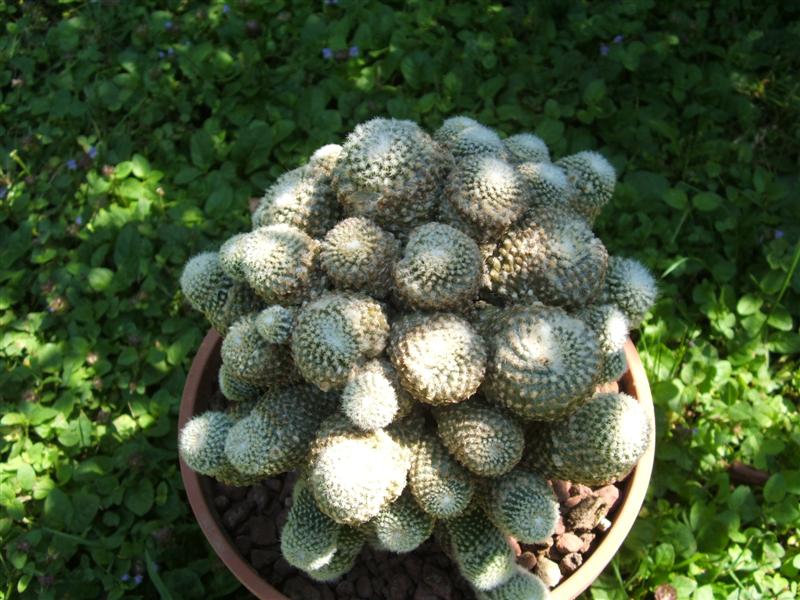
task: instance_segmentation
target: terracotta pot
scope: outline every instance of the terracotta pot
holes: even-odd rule
[[[651,474],[654,458],[654,441],[650,446],[635,469],[622,485],[621,500],[613,518],[613,524],[582,566],[558,585],[551,593],[552,600],[572,600],[589,587],[612,559],[632,527],[645,497]],[[256,570],[240,555],[233,542],[221,526],[218,513],[212,503],[212,479],[196,474],[180,459],[181,475],[191,507],[204,534],[222,561],[247,589],[262,600],[290,600],[267,583]],[[179,413],[178,432],[193,415],[206,411],[208,398],[212,395],[221,361],[220,357],[221,337],[212,329],[204,339],[193,361],[184,389]],[[640,400],[653,421],[653,405],[648,381],[638,354],[630,339],[625,348],[629,369],[620,382],[620,389]]]

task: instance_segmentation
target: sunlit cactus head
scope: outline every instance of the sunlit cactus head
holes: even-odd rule
[[[478,590],[493,590],[509,580],[515,572],[516,561],[513,552],[507,542],[504,534],[497,529],[479,508],[475,507],[465,513],[445,522],[445,528],[457,567],[466,580]]]
[[[653,424],[641,404],[635,399],[623,393],[598,393],[573,413],[552,423],[546,429],[539,424],[530,431],[531,448],[526,457],[526,464],[546,477],[566,480],[591,486],[608,484],[621,479],[628,475],[647,449],[653,434]]]
[[[582,219],[554,211],[533,211],[498,244],[494,252],[487,262],[491,292],[507,301],[518,302],[535,297],[548,305],[563,306],[569,308],[579,307],[591,301],[601,293],[608,260],[607,250]]]
[[[571,412],[590,397],[600,370],[602,358],[596,334],[582,321],[569,315],[560,308],[536,305],[510,310],[496,334],[489,340],[490,354],[485,382],[481,389],[489,400],[508,409],[525,420],[553,420]]]
[[[294,376],[291,357],[287,347],[271,343],[259,334],[257,327],[257,312],[242,318],[232,325],[222,343],[221,352],[222,361],[229,375],[260,388],[264,388],[292,380]]]
[[[408,479],[409,488],[418,504],[426,513],[438,519],[448,519],[463,513],[469,505],[475,492],[475,485],[473,475],[450,455],[437,435],[431,432],[426,432],[414,447]]]
[[[345,526],[341,526],[336,544],[336,549],[330,561],[324,566],[320,568],[306,571],[307,575],[316,581],[327,582],[336,580],[352,569],[355,562],[364,544],[365,537],[363,533],[356,528]]]
[[[435,131],[433,135],[434,140],[438,142],[446,145],[452,141],[457,134],[467,128],[480,125],[477,121],[469,117],[463,116],[457,116],[446,119],[440,128]]]
[[[396,374],[391,364],[384,359],[376,359],[368,362],[352,371],[341,394],[341,410],[356,427],[363,430],[373,430],[387,427],[396,417],[409,411],[413,402],[409,395],[400,385]]]
[[[318,243],[301,230],[291,225],[277,224],[258,228],[249,233],[237,235],[220,249],[222,265],[232,278],[241,278],[254,290],[256,294],[268,302],[292,305],[299,303],[307,294]]]
[[[224,397],[232,402],[246,402],[258,399],[266,389],[266,385],[256,385],[249,382],[238,377],[232,372],[230,367],[221,364],[218,374],[218,381],[220,390]]]
[[[444,176],[450,165],[449,155],[426,133],[415,122],[392,119],[376,118],[357,126],[346,140],[333,172],[333,183],[339,200],[347,215],[367,217],[392,232],[407,232],[418,224],[427,221],[433,214],[441,189]]]
[[[331,176],[342,150],[342,146],[337,144],[328,144],[319,148],[311,155],[307,166],[312,170],[317,171],[327,176]]]
[[[441,223],[428,223],[413,230],[409,236],[401,260],[396,263],[393,276],[398,296],[412,308],[427,310],[445,310],[462,306],[465,302],[477,294],[482,271],[480,250],[474,240],[456,229]]]
[[[295,484],[292,497],[292,502],[287,519],[280,536],[281,552],[286,561],[291,565],[305,571],[321,569],[331,562],[336,552],[338,539],[342,526],[320,511],[311,491],[301,478]]]
[[[344,387],[350,370],[377,356],[385,349],[390,328],[382,306],[370,297],[344,293],[329,293],[303,306],[296,317],[291,346],[295,364],[304,378],[324,390]]]
[[[202,313],[216,330],[224,334],[232,323],[245,314],[257,309],[261,302],[247,286],[235,281],[225,273],[220,262],[218,252],[205,252],[195,256],[187,262],[182,272],[180,283],[182,292],[192,307]]]
[[[336,404],[334,400],[309,385],[304,384],[268,391],[255,405],[249,415],[241,419],[230,429],[225,442],[225,453],[228,460],[237,470],[245,474],[263,477],[273,476],[295,468],[303,460],[321,422],[335,410]]]
[[[459,402],[474,394],[483,379],[487,357],[484,341],[465,319],[449,313],[438,313],[429,315],[417,314],[395,321],[392,332],[389,353],[402,385],[407,392],[418,401],[435,405]]]
[[[340,219],[341,210],[331,186],[330,176],[321,169],[312,169],[310,165],[295,169],[283,175],[271,186],[266,191],[252,217],[253,229],[276,224],[285,224],[294,226],[313,237],[320,237]]]
[[[612,197],[616,181],[616,173],[614,167],[601,154],[591,151],[584,151],[560,159],[556,164],[565,171],[574,191],[571,196],[570,205],[574,211],[592,222]]]
[[[548,588],[538,576],[517,565],[511,578],[501,585],[488,591],[478,591],[476,595],[477,600],[546,600],[551,597]]]
[[[283,344],[287,343],[290,337],[293,326],[296,309],[291,307],[288,308],[280,305],[271,305],[257,314],[255,318],[255,328],[258,333],[263,339],[272,344]]]
[[[399,243],[392,234],[384,230],[372,221],[363,217],[352,217],[343,220],[327,232],[322,244],[320,254],[320,263],[336,288],[344,290],[361,291],[377,298],[383,298],[389,293],[392,283],[392,268],[399,255]]]
[[[228,464],[224,454],[225,439],[234,422],[232,418],[223,412],[217,411],[208,411],[193,417],[184,425],[179,434],[178,448],[181,458],[191,469],[203,475],[214,476],[224,470]]]
[[[479,241],[494,240],[520,217],[528,206],[527,190],[524,182],[515,168],[503,159],[492,155],[476,155],[463,158],[451,172],[447,181],[443,203],[447,203],[457,213],[458,221],[467,223],[470,227],[469,231]],[[441,212],[442,216],[446,216],[447,212]]]
[[[483,155],[491,155],[500,158],[506,158],[507,152],[502,140],[494,130],[480,124],[462,129],[454,133],[444,144],[450,151],[457,161],[461,160],[468,156]]]
[[[505,147],[509,154],[509,158],[515,162],[523,162],[550,163],[550,158],[549,150],[543,140],[534,134],[528,133],[522,133],[510,136],[503,141]]]
[[[592,304],[580,310],[574,315],[585,321],[590,328],[597,334],[603,359],[600,382],[617,381],[627,369],[627,362],[624,352],[624,347],[628,337],[628,320],[615,304]]]
[[[387,506],[399,497],[406,484],[406,476],[410,463],[410,456],[383,430],[365,432],[355,427],[342,415],[337,414],[325,421],[319,430],[311,448],[307,470],[309,485],[320,509],[338,523],[353,525],[364,523],[375,517]]]
[[[477,396],[462,403],[437,408],[435,412],[438,434],[445,447],[463,466],[476,475],[484,477],[496,477],[508,472],[520,461],[524,448],[524,431],[518,420],[501,408],[490,405]]]
[[[381,547],[392,552],[404,553],[410,552],[418,547],[432,535],[435,519],[421,509],[410,492],[405,491],[398,499],[383,509],[370,523],[371,530]]]
[[[655,280],[647,268],[635,259],[613,256],[609,259],[609,265],[602,296],[602,301],[614,303],[625,315],[631,328],[636,328],[640,325],[646,314],[653,307],[658,295],[658,290]]]
[[[535,473],[516,467],[510,472],[487,484],[483,504],[484,510],[491,521],[505,534],[513,537],[522,543],[533,544],[546,542],[554,532],[559,518],[559,506],[557,498],[545,479]]]
[[[529,203],[531,206],[542,209],[567,209],[570,190],[570,185],[564,171],[559,167],[548,162],[523,162],[517,166],[517,171],[525,184]]]

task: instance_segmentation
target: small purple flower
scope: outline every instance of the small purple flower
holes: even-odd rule
[[[174,24],[172,20],[168,20],[164,22],[164,26],[165,30],[172,30],[174,26]]]
[[[322,57],[327,60],[329,60],[333,58],[333,52],[331,48],[327,47],[326,47],[322,49]]]
[[[83,223],[82,215],[81,217],[80,215],[75,218],[75,224],[80,225],[84,224]]]
[[[624,40],[624,36],[620,34],[617,34],[613,39],[613,43],[616,44],[621,44]]]
[[[164,51],[159,50],[158,53],[159,58],[164,59],[166,55]]]
[[[338,4],[338,0],[324,0],[324,4],[328,6],[336,5]]]
[[[98,153],[98,152],[95,146],[90,146],[86,153],[91,159],[95,159]]]
[[[349,57],[354,58],[359,56],[360,52],[359,47],[354,45],[350,47],[348,53]]]
[[[782,230],[779,229],[774,231],[774,237],[775,239],[779,239],[783,238],[785,234],[783,230]]]
[[[129,573],[126,573],[119,577],[122,582],[127,582],[130,580],[130,576]]]
[[[171,57],[174,56],[175,51],[174,50],[172,47],[169,47],[167,51],[167,55]]]
[[[70,170],[76,170],[77,168],[77,162],[73,159],[69,159],[66,163],[67,168]]]
[[[134,584],[137,586],[141,584],[143,580],[143,575],[141,574],[136,574],[134,578]]]
[[[224,4],[222,10],[224,14],[228,14],[230,11],[230,7],[228,4]]]
[[[609,52],[609,46],[606,44],[601,44],[599,49],[599,53],[603,56],[607,56]]]
[[[0,199],[4,199],[7,195],[8,189],[6,186],[0,186]]]

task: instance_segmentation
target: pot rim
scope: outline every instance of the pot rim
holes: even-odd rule
[[[646,496],[655,457],[655,431],[647,450],[625,481],[621,494],[622,502],[616,509],[612,525],[586,561],[572,574],[561,581],[550,593],[551,600],[573,600],[592,585],[616,554],[633,526]],[[216,510],[209,502],[212,480],[193,471],[179,458],[181,476],[191,508],[206,538],[222,561],[239,581],[255,596],[263,600],[289,600],[286,596],[270,585],[239,553],[233,542],[221,526]],[[196,412],[197,402],[202,392],[210,389],[221,362],[219,354],[222,338],[218,332],[211,329],[204,338],[193,360],[183,392],[179,411],[178,432]],[[642,404],[651,423],[655,424],[652,397],[644,367],[633,343],[629,337],[624,348],[628,367],[620,382],[622,391],[636,398]]]

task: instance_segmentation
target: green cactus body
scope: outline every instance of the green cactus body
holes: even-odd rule
[[[479,508],[475,508],[462,515],[446,521],[445,526],[449,543],[452,549],[455,561],[461,573],[469,583],[479,590],[486,591],[494,589],[508,581],[515,573],[515,557],[503,534],[493,525]]]
[[[503,141],[505,147],[509,154],[512,161],[520,163],[524,162],[543,163],[550,163],[550,157],[549,150],[543,140],[534,134],[528,133],[523,133],[510,136]]]
[[[363,430],[373,430],[387,427],[397,416],[410,410],[410,405],[413,401],[400,385],[393,367],[386,359],[371,360],[364,365],[353,370],[342,393],[341,400],[342,411],[354,425]]]
[[[639,326],[647,313],[655,303],[658,293],[656,283],[652,275],[641,263],[634,259],[612,256],[609,260],[609,266],[601,301],[613,303],[621,310],[628,320],[630,327],[635,328]]]
[[[490,155],[479,155],[468,157],[459,162],[451,172],[446,183],[444,203],[448,204],[456,211],[460,222],[466,222],[470,227],[469,232],[480,242],[493,240],[520,218],[528,206],[527,189],[524,181],[513,166],[501,159]]]
[[[293,501],[280,537],[281,551],[287,562],[297,568],[307,571],[321,569],[329,565],[337,551],[337,544],[342,526],[335,522],[319,510],[311,491],[303,481],[299,480],[295,485],[293,492]]]
[[[266,388],[265,387],[253,384],[236,376],[229,367],[224,364],[219,368],[218,379],[220,390],[227,400],[234,402],[245,402],[258,399],[262,395]]]
[[[437,436],[433,434],[425,434],[415,447],[408,479],[410,490],[418,504],[427,514],[439,519],[448,519],[463,513],[473,498],[475,487],[472,475],[457,461],[450,455]]]
[[[178,447],[181,458],[193,470],[204,475],[213,476],[227,466],[224,450],[226,436],[234,423],[234,419],[222,412],[214,411],[208,411],[190,419],[180,431]]]
[[[405,553],[414,550],[430,537],[433,531],[435,521],[433,517],[422,510],[407,490],[397,500],[386,507],[369,523],[380,545],[387,550],[400,553]]]
[[[434,132],[433,139],[441,144],[448,145],[454,139],[457,134],[467,128],[480,125],[477,121],[469,117],[463,116],[457,116],[446,119],[440,128]]]
[[[307,570],[306,572],[313,580],[326,582],[335,580],[351,570],[364,544],[364,534],[353,527],[341,526],[337,540],[336,550],[331,559],[325,566],[314,570]]]
[[[465,402],[435,409],[435,414],[439,436],[447,450],[464,466],[474,474],[485,477],[496,477],[510,471],[521,459],[524,447],[524,433],[520,424],[509,414],[499,407],[491,406],[476,397]]]
[[[411,462],[403,448],[382,430],[367,432],[356,429],[343,415],[334,415],[322,425],[311,448],[308,470],[309,483],[320,509],[337,522],[348,525],[355,525],[366,522],[378,515],[385,507],[399,497],[406,484],[406,475]]]
[[[339,200],[348,216],[368,217],[393,233],[404,233],[432,216],[441,191],[444,175],[450,165],[449,157],[435,141],[416,124],[410,121],[377,118],[360,125],[348,136],[333,172],[333,181]]]
[[[484,376],[486,361],[486,351],[484,342],[465,319],[445,312],[431,315],[412,315],[409,319],[395,323],[391,338],[389,353],[403,388],[417,400],[436,405],[460,402],[475,393]]]
[[[230,327],[228,334],[224,339],[221,349],[221,357],[228,375],[259,388],[273,387],[278,384],[292,380],[294,376],[290,352],[287,347],[270,343],[258,333],[256,314],[251,314],[239,320]]]
[[[562,169],[548,162],[523,162],[517,166],[517,170],[526,187],[529,205],[538,209],[566,210],[568,206],[567,202],[570,189],[568,180]]]
[[[336,287],[343,290],[359,291],[367,293],[376,298],[383,298],[388,295],[392,284],[392,265],[396,260],[399,253],[399,244],[395,237],[368,219],[361,217],[351,217],[340,222],[328,232],[322,244],[320,255],[320,263]]]
[[[424,310],[445,310],[459,307],[477,294],[482,272],[481,256],[478,246],[471,238],[454,228],[440,223],[428,223],[412,230],[401,259],[395,264],[393,275],[397,293],[411,307]]]
[[[257,333],[270,344],[283,344],[287,343],[290,337],[293,326],[296,309],[291,308],[287,308],[280,305],[271,305],[257,314],[254,324]]]
[[[612,165],[599,153],[591,151],[584,151],[561,159],[555,164],[563,168],[574,191],[571,195],[570,205],[575,212],[583,216],[591,223],[610,200],[613,195],[616,179],[616,174]]]
[[[554,420],[573,411],[582,403],[588,401],[599,375],[602,358],[597,337],[581,320],[570,316],[559,308],[534,305],[509,311],[502,326],[491,340],[487,374],[482,390],[489,400],[508,409],[525,420]]]
[[[389,326],[386,315],[380,304],[366,296],[341,293],[329,293],[305,305],[298,313],[293,331],[291,348],[295,364],[304,378],[324,390],[343,388],[352,369],[379,355],[384,349],[388,340]]]
[[[648,447],[652,434],[653,426],[641,405],[633,398],[623,393],[598,393],[586,404],[567,417],[549,424],[547,428],[537,427],[531,433],[532,444],[526,461],[534,470],[549,478],[557,478],[587,485],[604,485],[622,479],[631,471]]]
[[[597,334],[600,344],[600,350],[602,354],[602,365],[600,375],[600,382],[610,382],[617,381],[627,369],[627,362],[624,352],[624,346],[628,336],[628,322],[626,316],[613,304],[595,304],[585,307],[576,313],[577,317],[585,321],[590,328]]]
[[[546,480],[536,474],[520,468],[515,469],[488,484],[484,502],[484,508],[489,519],[505,534],[513,537],[520,542],[530,544],[544,543],[553,533],[559,517],[559,505],[556,497]]]
[[[457,161],[471,156],[488,155],[504,159],[507,157],[507,152],[502,140],[495,131],[480,124],[476,124],[454,132],[444,144],[450,151]]]
[[[331,177],[343,149],[339,144],[327,144],[317,149],[310,157],[307,165],[309,169],[323,174],[327,176]]]
[[[601,293],[608,260],[608,254],[602,242],[592,233],[583,220],[558,211],[531,211],[518,226],[512,229],[498,245],[487,263],[491,291],[508,301],[514,302],[525,301],[534,296],[551,306],[580,307],[590,302]]]
[[[550,593],[547,587],[540,578],[528,571],[520,567],[516,567],[513,575],[507,582],[489,591],[479,591],[476,595],[477,600],[546,600],[550,597]]]

